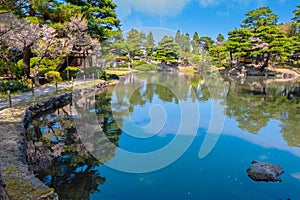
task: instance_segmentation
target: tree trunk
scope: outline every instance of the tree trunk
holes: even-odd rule
[[[39,66],[43,58],[42,56],[35,66],[34,77],[34,82],[36,87],[40,87],[41,85],[39,81]]]
[[[25,75],[27,79],[30,78],[30,59],[32,56],[32,54],[30,46],[26,46],[24,50],[23,59],[22,66],[24,67]]]
[[[264,59],[264,63],[260,69],[261,72],[264,71],[265,68],[268,67],[270,58],[270,53],[268,53],[266,59],[264,56],[265,61]]]
[[[232,69],[233,65],[233,57],[231,49],[230,51],[230,66]]]
[[[36,87],[40,87],[41,85],[39,82],[39,78],[38,69],[39,69],[38,65],[35,66],[34,77],[34,83]]]
[[[67,68],[70,63],[72,63],[75,58],[74,56],[67,56],[67,57],[64,61],[63,63],[62,63],[57,66],[56,71],[62,72],[63,71]]]

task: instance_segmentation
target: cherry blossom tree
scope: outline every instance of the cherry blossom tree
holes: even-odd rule
[[[100,45],[98,40],[97,39],[93,39],[88,33],[88,27],[86,19],[81,15],[78,15],[71,18],[70,22],[66,23],[65,29],[64,30],[66,38],[73,41],[73,47],[71,52],[74,53],[83,53],[84,57],[87,58],[91,58],[89,53],[93,52],[93,54],[99,54],[100,50]],[[58,71],[62,71],[67,67],[67,63],[73,62],[72,61],[73,57],[69,57],[67,62],[62,63],[57,69]],[[89,59],[90,65],[91,67],[91,62]]]
[[[38,62],[34,65],[35,71],[34,69],[35,84],[39,87],[39,66],[42,61],[46,58],[51,59],[58,59],[62,60],[68,56],[69,56],[71,52],[83,52],[88,56],[90,50],[95,51],[99,51],[100,46],[98,40],[91,38],[88,33],[88,29],[86,21],[82,15],[71,17],[70,22],[67,22],[65,28],[62,30],[56,30],[53,28],[46,25],[43,25],[40,31],[40,38],[34,44],[31,49],[33,53],[39,57]]]
[[[6,61],[9,69],[10,67],[10,62],[12,58],[12,51],[17,52],[23,53],[23,61],[26,60],[26,56],[28,56],[28,50],[38,38],[40,33],[40,29],[37,24],[33,24],[28,21],[24,19],[19,19],[11,13],[0,13],[0,34],[1,50],[0,57]],[[29,77],[30,71],[30,67],[28,64],[26,65],[23,64],[26,76]],[[10,70],[11,73],[11,69]]]
[[[33,53],[39,57],[39,59],[35,65],[34,68],[34,81],[36,86],[40,86],[39,79],[39,67],[41,63],[45,58],[52,59],[62,59],[70,53],[73,47],[73,42],[72,38],[59,38],[58,35],[57,31],[53,28],[46,25],[43,25],[41,29],[40,36],[40,37],[33,45],[31,49]]]

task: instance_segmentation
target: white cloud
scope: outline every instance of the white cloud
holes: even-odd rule
[[[162,16],[175,16],[179,14],[185,7],[190,0],[116,0],[114,1],[118,6],[117,10],[120,17],[120,18],[124,18],[128,16],[132,11],[133,10],[137,12],[142,13],[149,15]]]
[[[216,6],[223,4],[227,5],[234,4],[237,6],[242,5],[256,4],[258,6],[265,6],[267,2],[267,0],[246,0],[248,1],[242,0],[198,0],[201,7]],[[285,0],[280,0],[280,2],[283,2],[287,0]]]
[[[205,7],[210,6],[214,6],[219,4],[224,0],[199,0],[199,2],[200,6]]]

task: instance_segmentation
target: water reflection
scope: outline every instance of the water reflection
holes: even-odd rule
[[[226,77],[217,77],[218,79],[207,80],[199,75],[181,76],[183,75],[159,73],[161,74],[137,74],[128,76],[125,82],[121,82],[119,86],[126,85],[126,87],[120,87],[110,88],[105,92],[99,94],[94,92],[82,92],[76,93],[78,101],[74,102],[72,106],[67,106],[58,110],[54,113],[47,114],[34,120],[28,130],[28,156],[31,169],[37,173],[39,178],[50,186],[55,188],[59,195],[60,199],[89,199],[91,194],[99,192],[100,185],[104,184],[106,179],[100,173],[99,166],[113,159],[120,144],[120,138],[123,133],[121,129],[126,125],[126,119],[132,117],[142,126],[149,123],[149,119],[141,119],[140,109],[159,101],[164,104],[177,105],[180,100],[189,100],[206,106],[211,101],[217,101],[225,110],[224,114],[237,122],[239,130],[243,130],[250,136],[258,133],[273,120],[280,122],[280,133],[289,146],[299,147],[300,143],[299,129],[300,125],[300,87],[299,82],[293,83],[279,83],[269,80],[257,78],[247,78],[246,80],[234,79]],[[154,147],[158,148],[171,140],[171,137],[159,137],[166,143],[155,143]],[[84,137],[77,136],[78,130],[85,132]],[[139,145],[140,150],[150,147]],[[295,173],[293,177],[299,178],[299,174]],[[176,129],[177,122],[171,125]],[[168,136],[176,133],[169,131]],[[226,92],[221,88],[226,85]],[[203,118],[210,117],[204,113]],[[82,120],[77,122],[79,115]],[[265,140],[264,135],[260,136]],[[92,148],[92,152],[87,151]],[[167,84],[161,85],[162,82]]]
[[[226,114],[230,117],[235,118],[239,125],[239,128],[254,134],[258,132],[268,124],[271,119],[278,120],[281,122],[281,128],[280,132],[283,134],[283,138],[285,139],[289,146],[299,146],[300,142],[299,130],[300,126],[300,86],[299,82],[294,82],[290,83],[284,82],[279,82],[257,78],[247,78],[241,85],[238,79],[229,79],[230,85],[226,103]]]
[[[105,179],[96,168],[104,162],[110,160],[115,154],[115,150],[118,145],[119,138],[121,131],[115,123],[111,116],[110,103],[110,97],[108,93],[103,93],[92,96],[96,100],[95,109],[91,109],[87,106],[81,107],[78,102],[72,106],[70,105],[59,109],[54,113],[46,114],[33,120],[27,131],[28,149],[28,161],[30,165],[30,169],[36,173],[40,179],[44,181],[49,186],[54,188],[58,194],[60,199],[72,199],[77,200],[88,199],[91,193],[99,192],[99,185],[104,184]],[[100,129],[88,129],[88,136],[93,142],[92,144],[82,143],[81,139],[78,135],[75,120],[79,109],[82,109],[97,113],[97,119]],[[87,149],[87,145],[93,145],[98,155],[102,157],[101,160],[94,158]]]

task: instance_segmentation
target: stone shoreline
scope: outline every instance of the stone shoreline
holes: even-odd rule
[[[72,91],[70,91],[41,100],[37,103],[31,106],[16,106],[12,108],[6,109],[0,112],[0,162],[1,166],[0,180],[3,180],[3,186],[0,191],[0,196],[2,199],[25,200],[31,199],[46,200],[54,200],[59,199],[53,188],[50,188],[32,174],[32,172],[28,169],[26,139],[26,129],[31,120],[32,117],[41,115],[45,112],[55,109],[67,103],[69,103],[72,97]],[[94,89],[103,89],[109,86],[105,80],[99,83],[83,87],[83,88]]]
[[[241,77],[252,76],[262,76],[267,77],[269,76],[274,77],[279,81],[297,80],[300,76],[300,70],[296,68],[291,68],[275,67],[269,66],[266,70],[262,71],[261,72],[259,67],[251,66],[246,68],[244,67],[237,68],[235,67],[229,67],[225,69],[221,69],[220,72],[227,74],[231,76]]]

